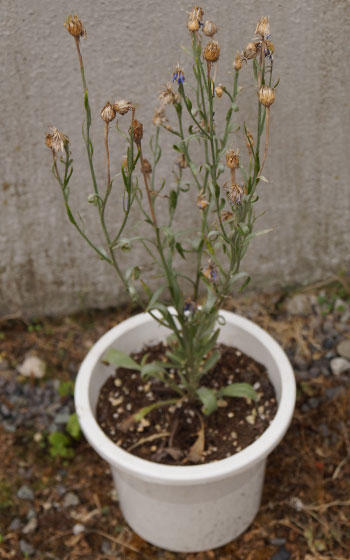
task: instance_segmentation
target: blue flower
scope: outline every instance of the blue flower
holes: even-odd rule
[[[172,79],[173,83],[174,82],[176,81],[179,85],[184,83],[185,79],[183,72],[180,66],[178,65],[177,65],[174,72]]]

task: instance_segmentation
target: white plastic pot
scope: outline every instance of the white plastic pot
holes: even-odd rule
[[[140,350],[144,345],[164,340],[169,332],[147,314],[139,314],[125,321],[108,331],[91,349],[80,367],[75,387],[75,403],[80,425],[87,439],[98,454],[110,464],[123,515],[133,530],[146,540],[160,547],[177,552],[196,552],[221,546],[240,535],[252,522],[259,508],[267,456],[278,444],[286,432],[293,414],[296,392],[294,375],[288,358],[276,341],[262,329],[250,321],[230,312],[220,311],[226,322],[221,328],[219,342],[236,347],[266,366],[278,400],[278,409],[275,417],[268,428],[258,440],[234,456],[208,464],[188,466],[168,466],[147,461],[130,454],[120,448],[106,436],[97,423],[95,417],[96,405],[100,389],[108,377],[114,373],[114,367],[102,364],[101,359],[110,346],[128,353]]]

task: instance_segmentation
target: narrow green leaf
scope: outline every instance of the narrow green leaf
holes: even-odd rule
[[[238,397],[249,398],[255,401],[257,400],[257,393],[250,384],[246,383],[234,383],[222,388],[217,392],[217,396],[220,397],[226,396],[229,397]]]
[[[211,355],[206,361],[202,369],[203,374],[206,373],[212,369],[216,364],[220,358],[221,355],[219,351],[215,350]]]
[[[186,259],[184,252],[184,251],[181,244],[178,242],[176,242],[175,247],[177,251],[184,260]]]
[[[208,415],[215,411],[217,408],[217,401],[215,393],[210,389],[204,386],[202,386],[197,390],[197,394],[199,398],[203,404],[203,410],[204,414]]]
[[[147,312],[152,309],[152,308],[156,302],[157,302],[160,295],[163,291],[164,290],[164,286],[160,286],[153,294],[148,304],[146,311]]]
[[[122,367],[127,369],[131,369],[139,371],[141,370],[141,366],[127,354],[113,348],[109,348],[103,357],[103,361],[108,363],[117,367]]]

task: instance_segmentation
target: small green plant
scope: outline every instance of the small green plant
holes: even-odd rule
[[[59,432],[55,432],[51,433],[48,437],[49,447],[49,452],[52,457],[71,458],[74,456],[74,450],[72,446],[74,442],[73,440],[78,441],[81,437],[81,431],[78,419],[76,413],[73,413],[69,418],[67,423],[65,429],[67,433]]]
[[[74,456],[74,451],[71,447],[72,440],[65,434],[61,432],[54,432],[49,435],[48,440],[50,445],[49,452],[52,457],[71,458]]]
[[[74,394],[74,381],[70,380],[66,381],[61,381],[58,390],[60,397],[64,398],[70,396]]]
[[[70,16],[65,25],[75,42],[82,78],[85,114],[83,132],[93,190],[87,200],[95,206],[105,240],[105,248],[101,249],[88,234],[86,226],[79,214],[75,215],[70,203],[70,183],[73,171],[73,164],[68,137],[53,126],[46,136],[46,143],[53,155],[53,174],[61,189],[68,219],[101,260],[111,265],[129,296],[158,322],[172,331],[173,341],[166,355],[167,362],[148,362],[146,358],[139,364],[121,352],[109,352],[103,359],[116,365],[138,370],[142,379],[155,378],[174,391],[174,399],[157,403],[138,413],[143,416],[156,406],[163,406],[182,399],[201,402],[206,415],[216,410],[219,400],[229,397],[257,398],[254,389],[246,383],[228,385],[215,391],[203,385],[203,377],[213,370],[220,357],[217,342],[222,320],[218,311],[237,285],[245,286],[249,281],[248,275],[239,268],[251,240],[269,230],[254,232],[256,217],[254,208],[259,197],[257,189],[261,181],[266,181],[262,174],[268,150],[270,113],[278,83],[272,83],[274,47],[270,39],[270,25],[267,17],[262,17],[256,26],[254,39],[234,57],[232,83],[224,85],[217,82],[218,61],[220,57],[220,45],[213,38],[217,29],[213,22],[203,22],[203,10],[196,5],[189,15],[187,26],[190,33],[189,65],[192,71],[192,79],[185,80],[185,72],[179,64],[175,66],[170,82],[163,87],[154,116],[155,132],[150,143],[152,164],[144,156],[143,125],[136,117],[136,106],[132,101],[122,100],[106,103],[100,114],[103,123],[106,160],[106,179],[102,187],[95,172],[91,134],[92,117],[80,40],[87,33],[77,16]],[[239,76],[251,64],[252,90],[257,102],[255,132],[249,131],[245,121],[242,129],[234,122],[240,95]],[[118,252],[128,253],[137,244],[141,245],[161,279],[155,292],[149,287],[142,266],[132,265],[123,270]],[[128,128],[122,132],[118,121],[116,128],[126,139],[126,158],[120,158],[119,173],[111,174],[111,164],[118,160],[114,154],[110,157],[109,133],[111,124],[117,117],[132,114]],[[167,187],[167,180],[159,177],[158,166],[162,153],[160,141],[163,133],[170,138],[177,158],[170,171],[171,185]],[[124,215],[119,223],[110,228],[106,217],[111,193],[119,177],[121,181],[120,204]],[[176,225],[180,198],[186,198],[186,205],[192,205],[194,218],[188,229]],[[142,228],[135,235],[134,218],[128,234],[129,220],[135,210],[142,218]],[[195,267],[193,276],[177,267],[179,259]],[[215,116],[221,109],[226,113],[223,124]],[[244,146],[244,156],[236,145]],[[176,369],[177,378],[170,373]]]

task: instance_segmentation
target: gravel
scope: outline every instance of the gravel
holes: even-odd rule
[[[34,499],[34,494],[33,492],[28,486],[24,485],[22,486],[21,486],[17,492],[17,497],[20,499],[24,500],[33,501]]]

